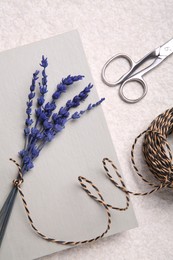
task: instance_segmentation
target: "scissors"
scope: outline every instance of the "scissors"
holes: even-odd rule
[[[119,54],[115,55],[108,60],[104,65],[102,69],[101,75],[104,82],[106,84],[109,86],[116,86],[120,84],[119,93],[121,99],[128,103],[136,103],[143,99],[147,93],[148,90],[147,85],[143,78],[143,76],[151,70],[158,66],[161,63],[170,55],[173,53],[173,38],[167,42],[146,55],[141,59],[137,62],[133,61],[128,55],[124,54]],[[114,82],[111,82],[106,78],[105,73],[107,68],[110,64],[112,62],[118,58],[123,58],[127,60],[130,65],[130,70],[126,73],[118,80]],[[133,81],[137,82],[142,86],[143,92],[141,96],[139,98],[135,99],[131,99],[127,98],[124,94],[124,86],[128,83]],[[148,66],[141,70],[136,71],[140,66],[150,59],[154,59],[154,61]]]

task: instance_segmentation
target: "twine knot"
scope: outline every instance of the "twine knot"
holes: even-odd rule
[[[18,188],[18,187],[22,186],[21,185],[24,181],[23,177],[21,180],[21,178],[19,179],[14,179],[13,182],[14,186]]]
[[[9,160],[11,161],[17,166],[18,170],[18,174],[19,174],[17,179],[14,179],[13,181],[13,185],[18,188],[20,188],[21,185],[24,181],[22,171],[20,166],[14,159],[10,158]]]

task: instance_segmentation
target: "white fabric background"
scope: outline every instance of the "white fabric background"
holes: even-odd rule
[[[55,1],[46,0],[38,1],[0,0],[0,49],[1,51],[52,36],[73,29],[78,29],[80,33],[94,80],[99,94],[106,97],[107,101],[103,107],[104,111],[111,134],[128,187],[134,190],[146,190],[144,186],[133,173],[130,163],[130,151],[131,145],[134,139],[140,132],[144,130],[157,115],[173,105],[173,55],[159,67],[145,76],[147,83],[150,90],[144,100],[137,104],[133,105],[126,104],[118,97],[118,88],[109,88],[103,84],[100,78],[100,71],[105,61],[112,55],[119,52],[124,52],[130,55],[136,60],[140,58],[154,48],[168,40],[173,36],[172,32],[173,16],[173,4],[172,0],[157,1],[133,0],[116,1],[111,0],[107,1],[82,1],[78,0],[72,1]],[[81,259],[85,260],[92,259],[128,259],[132,260],[139,259],[145,260],[146,259],[173,259],[172,245],[173,235],[172,229],[173,223],[172,214],[173,210],[172,199],[172,191],[162,191],[149,197],[141,198],[132,198],[133,203],[139,224],[139,228],[105,239],[101,240],[96,243],[78,247],[44,258],[48,260],[65,259]],[[140,148],[137,157],[138,164],[143,168],[144,174],[149,173],[143,167]]]

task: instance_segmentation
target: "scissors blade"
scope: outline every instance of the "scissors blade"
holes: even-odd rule
[[[167,42],[161,46],[160,45],[159,56],[165,56],[166,57],[172,54],[173,52],[173,38]]]
[[[156,67],[161,63],[169,56],[173,53],[173,38],[161,46],[157,48],[152,52],[145,56],[140,62],[142,62],[148,59],[153,58],[154,58],[154,62],[152,64],[145,68],[141,71],[134,75],[135,76],[137,75],[142,76],[146,74],[148,72]]]

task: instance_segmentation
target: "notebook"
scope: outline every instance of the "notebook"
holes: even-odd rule
[[[111,140],[102,109],[104,102],[110,102],[106,99],[101,105],[83,116],[80,120],[69,123],[65,130],[60,133],[53,142],[45,147],[35,162],[35,167],[26,174],[22,189],[25,195],[33,219],[38,229],[48,236],[61,240],[76,241],[90,239],[98,236],[106,229],[107,219],[104,209],[87,195],[82,189],[78,181],[78,176],[81,175],[92,181],[100,190],[106,202],[121,207],[125,206],[125,195],[119,190],[106,178],[102,163],[104,156],[112,159],[121,173],[114,147]],[[57,103],[59,108],[69,99],[80,92],[87,85],[93,81],[86,59],[78,31],[74,30],[57,36],[0,53],[0,74],[1,90],[0,101],[1,106],[0,113],[1,124],[0,131],[0,141],[1,145],[0,154],[0,181],[1,185],[0,194],[0,207],[2,206],[12,186],[12,180],[16,178],[17,168],[9,161],[10,157],[18,161],[18,152],[23,148],[24,142],[23,132],[25,119],[26,103],[33,71],[40,69],[39,65],[42,55],[48,58],[49,65],[47,69],[48,79],[48,87],[47,100],[51,97],[51,93],[56,89],[56,85],[67,75],[84,75],[85,77],[82,81],[75,83]],[[72,247],[54,244],[46,241],[39,237],[30,227],[20,196],[17,196],[0,250],[0,258],[7,260],[27,260],[34,259]],[[129,208],[126,212],[111,211],[112,219],[111,228],[106,237],[135,227],[137,223],[131,203]],[[79,109],[83,109],[90,103],[98,102],[99,98],[96,89],[100,86],[94,86],[89,96]],[[112,176],[117,180],[112,169]]]

